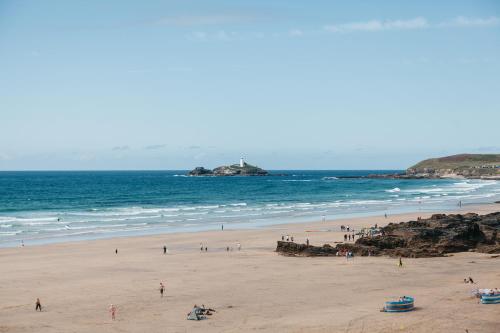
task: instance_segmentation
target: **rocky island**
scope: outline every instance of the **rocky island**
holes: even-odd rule
[[[268,171],[253,165],[247,163],[242,159],[240,159],[240,163],[231,165],[217,167],[212,170],[201,167],[197,167],[188,173],[189,176],[265,176],[269,175]]]
[[[367,256],[386,255],[396,257],[433,257],[444,256],[450,253],[472,251],[487,253],[500,253],[500,238],[498,234],[500,230],[500,211],[482,216],[474,213],[463,214],[434,214],[430,218],[398,223],[392,223],[378,230],[374,236],[363,236],[357,239],[355,243],[341,243],[334,246],[327,244],[320,246],[312,246],[304,244],[297,244],[292,242],[278,241],[276,251],[284,255],[301,256],[336,256],[337,252],[350,251],[356,255]]]

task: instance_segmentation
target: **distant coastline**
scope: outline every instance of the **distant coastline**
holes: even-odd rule
[[[427,159],[416,164],[410,167],[404,172],[400,173],[382,174],[371,174],[359,178],[394,179],[473,179],[496,180],[500,180],[500,154],[460,154],[456,155]],[[357,178],[349,176],[344,178]]]

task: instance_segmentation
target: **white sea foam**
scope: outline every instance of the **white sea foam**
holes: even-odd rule
[[[384,190],[387,192],[391,193],[400,192],[401,190],[400,188],[396,187],[395,188],[388,190]]]
[[[281,180],[284,182],[311,182],[314,180],[310,179],[304,179],[300,180]]]

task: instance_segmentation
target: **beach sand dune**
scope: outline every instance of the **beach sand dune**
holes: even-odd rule
[[[347,224],[356,228],[393,221],[403,221],[428,214],[417,213],[397,216],[331,221],[323,223],[282,225],[256,230],[229,230],[213,232],[174,234],[34,246],[0,249],[0,332],[249,332],[466,332],[500,332],[500,305],[481,305],[470,293],[475,288],[500,287],[500,259],[487,254],[461,253],[445,258],[403,259],[404,267],[398,268],[397,259],[384,257],[323,258],[283,257],[274,252],[276,241],[284,234],[294,235],[296,241],[304,242],[307,236],[314,245],[340,241],[344,233],[338,232],[340,224]],[[386,301],[404,295],[415,296],[416,311],[407,313],[384,313],[379,311]],[[186,316],[194,304],[215,308],[217,312],[204,321],[187,321]],[[108,309],[111,303],[117,306],[117,318],[112,322]],[[493,211],[493,204],[474,208],[475,212],[483,213]],[[39,296],[44,311],[35,313],[35,301]],[[160,298],[159,282],[166,284],[166,297]],[[478,284],[465,284],[462,279],[471,275]],[[198,251],[200,241],[208,247],[208,253]],[[164,256],[161,249],[166,243],[170,253]],[[237,250],[237,242],[242,243],[242,251]],[[227,253],[226,246],[234,247]]]

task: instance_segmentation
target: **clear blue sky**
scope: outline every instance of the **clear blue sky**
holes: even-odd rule
[[[40,169],[184,169],[201,165],[211,167],[237,161],[242,154],[251,162],[266,168],[345,169],[404,168],[423,158],[463,152],[500,152],[500,1],[232,1],[100,1],[0,1],[0,170]]]

